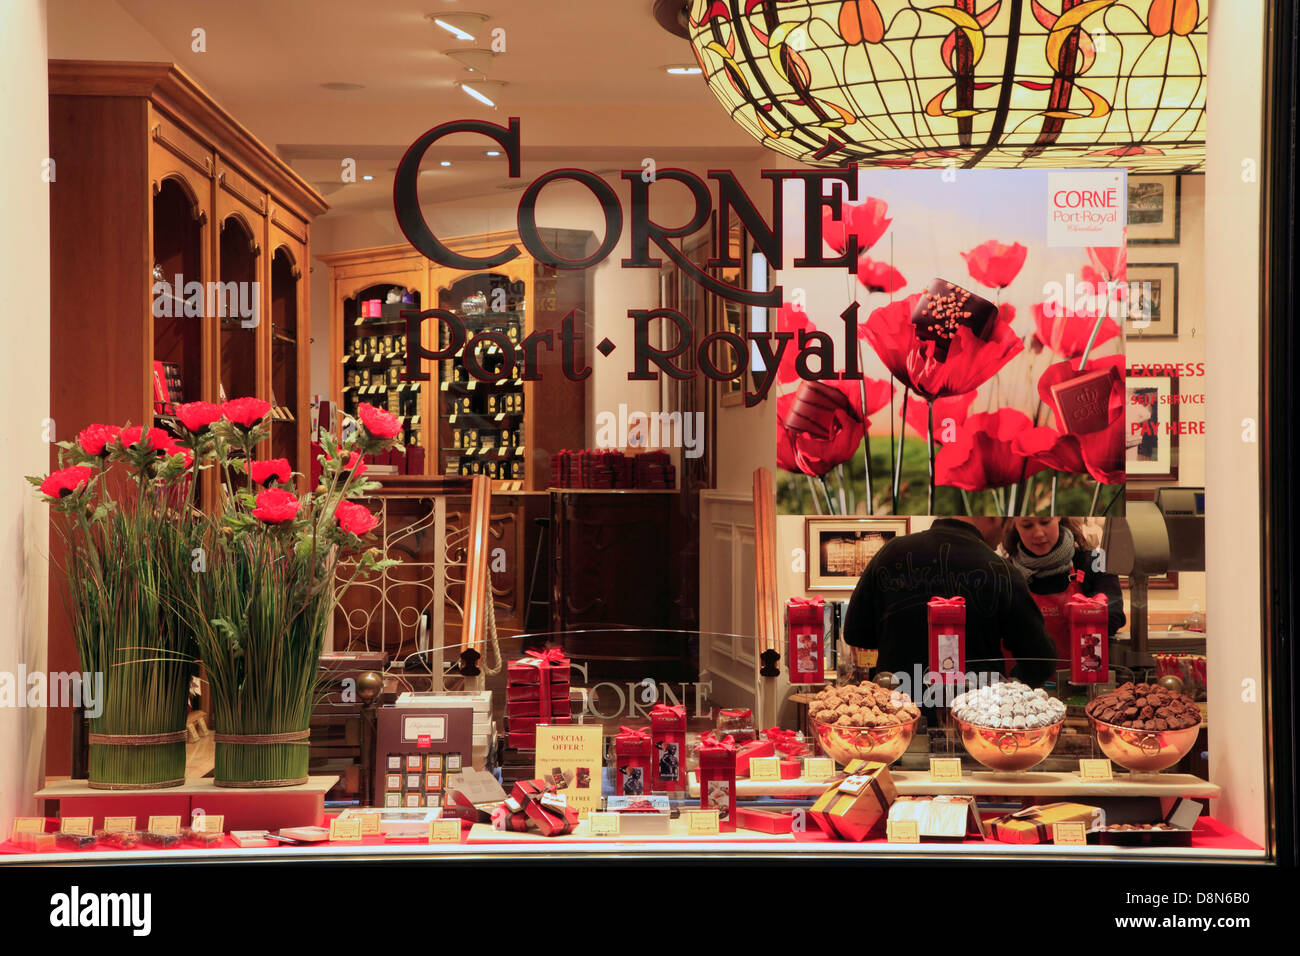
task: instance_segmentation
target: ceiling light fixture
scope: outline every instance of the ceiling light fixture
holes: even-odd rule
[[[442,167],[449,167],[452,165],[451,161],[443,160],[438,164]]]
[[[371,175],[363,175],[362,179],[365,181],[372,181],[374,177]]]
[[[498,157],[501,155],[501,151],[497,150],[487,150],[484,154],[488,157]]]
[[[451,34],[460,41],[476,41],[476,35],[489,18],[486,14],[462,12],[455,13],[430,13],[425,15],[427,19],[443,30]]]
[[[489,93],[496,94],[507,85],[503,82],[491,80],[474,80],[474,87],[462,82],[456,83],[465,93],[488,107],[495,109],[496,103]]]
[[[666,73],[673,75],[699,75],[703,72],[700,66],[689,64],[678,64],[664,67]]]
[[[468,72],[485,73],[490,71],[492,63],[497,54],[487,49],[474,49],[456,50],[442,50],[444,55],[454,60],[463,66]]]

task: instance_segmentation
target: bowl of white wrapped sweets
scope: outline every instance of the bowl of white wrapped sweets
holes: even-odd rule
[[[1029,769],[1045,760],[1055,747],[1066,716],[1066,704],[1041,689],[1034,689],[1018,681],[1002,681],[964,693],[955,698],[952,705],[952,715],[966,750],[976,760],[990,769],[1005,772],[1016,772]]]

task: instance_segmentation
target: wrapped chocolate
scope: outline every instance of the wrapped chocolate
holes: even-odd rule
[[[655,704],[650,713],[651,735],[655,758],[652,768],[652,789],[657,792],[676,791],[684,790],[686,773],[685,758],[686,715],[684,706]]]
[[[793,684],[822,683],[825,678],[824,631],[824,603],[821,597],[811,599],[793,598],[788,601],[786,607],[788,638],[787,668],[789,682]]]
[[[940,362],[946,361],[953,340],[959,337],[960,329],[965,326],[977,339],[986,340],[998,316],[998,307],[991,302],[951,282],[936,277],[917,301],[911,318],[918,340],[934,342],[934,358]]]
[[[562,835],[571,832],[579,821],[579,812],[576,807],[569,806],[563,794],[545,793],[539,799],[531,800],[527,805],[524,812],[528,822],[536,827],[542,835],[550,837]]]
[[[928,603],[929,671],[926,682],[957,683],[963,678],[965,671],[965,623],[966,617],[965,600],[963,596],[949,597],[934,596]]]
[[[650,791],[654,759],[650,731],[646,728],[634,728],[622,726],[614,739],[615,794],[619,796],[642,796]]]
[[[719,813],[719,831],[732,833],[736,828],[736,775],[737,748],[733,737],[727,736],[720,740],[714,738],[712,732],[707,732],[700,737],[698,777],[700,788],[700,809],[716,809]]]
[[[1071,683],[1104,683],[1108,678],[1108,626],[1109,604],[1106,594],[1098,594],[1092,597],[1076,594],[1071,596],[1066,605],[1066,611],[1069,628],[1069,642],[1071,661]]]

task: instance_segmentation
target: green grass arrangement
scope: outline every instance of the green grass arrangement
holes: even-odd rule
[[[362,455],[391,448],[400,426],[396,417],[365,405],[350,439],[341,443],[324,434],[321,484],[312,492],[298,497],[293,490],[293,474],[286,459],[257,461],[255,450],[270,434],[269,404],[255,399],[239,399],[223,405],[223,416],[191,435],[201,458],[211,461],[221,480],[221,508],[198,527],[190,550],[202,560],[176,580],[182,616],[192,623],[211,694],[215,735],[215,783],[227,787],[278,787],[307,781],[308,731],[325,631],[335,603],[334,572],[342,552],[362,548],[362,539],[378,522],[364,506],[348,500],[378,486],[365,481]],[[370,548],[357,560],[360,575],[391,564]]]
[[[103,674],[103,703],[98,714],[90,717],[89,786],[99,789],[153,789],[183,784],[186,764],[185,735],[188,689],[195,666],[193,634],[172,611],[168,587],[170,562],[190,558],[179,550],[197,525],[192,504],[192,477],[186,471],[187,452],[160,430],[93,425],[82,431],[75,442],[61,442],[60,469],[43,478],[31,478],[58,516],[53,524],[64,541],[63,562],[75,641],[83,674]]]

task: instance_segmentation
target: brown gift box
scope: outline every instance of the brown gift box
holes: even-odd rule
[[[864,840],[886,816],[890,806],[897,797],[897,792],[886,764],[875,762],[855,763],[849,765],[856,771],[826,790],[811,807],[810,814],[817,825],[831,838],[858,841]]]

